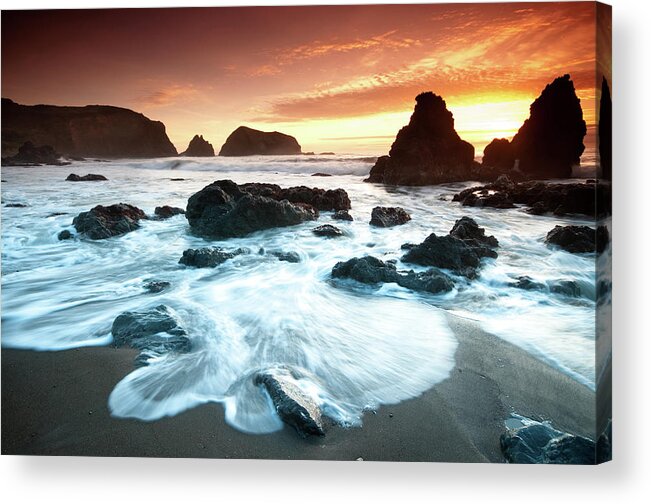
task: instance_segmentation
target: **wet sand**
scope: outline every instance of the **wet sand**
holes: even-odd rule
[[[172,417],[150,422],[111,417],[107,407],[108,396],[117,382],[133,370],[135,351],[110,348],[86,348],[57,352],[42,352],[2,349],[2,454],[156,457],[188,457],[355,460],[479,462],[503,462],[499,447],[499,436],[504,430],[504,420],[513,412],[538,419],[551,420],[557,428],[594,439],[595,393],[518,348],[483,331],[473,322],[449,315],[449,323],[459,341],[455,367],[450,377],[419,397],[394,405],[387,405],[365,415],[362,428],[329,427],[326,437],[304,440],[289,426],[274,434],[252,435],[239,432],[225,423],[221,404],[206,404]]]

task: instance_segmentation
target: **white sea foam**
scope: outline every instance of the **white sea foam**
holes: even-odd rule
[[[553,225],[590,222],[528,215],[519,209],[502,210],[466,208],[450,201],[450,195],[469,184],[421,188],[386,188],[361,182],[371,165],[347,156],[314,162],[293,158],[173,159],[75,164],[65,167],[3,168],[2,201],[27,203],[28,208],[2,208],[2,346],[54,351],[80,346],[109,344],[111,324],[125,310],[140,311],[163,303],[174,309],[187,329],[194,349],[190,354],[164,356],[132,372],[116,386],[108,401],[113,415],[151,420],[176,413],[205,402],[223,402],[228,422],[245,432],[270,432],[281,426],[266,397],[251,379],[255,373],[276,367],[288,367],[330,415],[345,424],[359,423],[363,409],[415,397],[450,375],[457,343],[440,308],[478,320],[487,330],[526,349],[589,386],[594,386],[595,255],[575,255],[549,249],[542,240]],[[149,213],[162,204],[185,207],[188,197],[214,180],[225,178],[241,183],[255,181],[346,189],[352,199],[354,222],[331,221],[329,213],[322,213],[321,222],[331,222],[345,230],[345,238],[323,239],[310,233],[315,223],[264,231],[244,238],[210,242],[191,236],[184,215],[164,221],[143,221],[140,230],[104,241],[57,241],[58,231],[72,229],[71,218],[97,204],[132,203]],[[392,284],[379,288],[330,281],[330,269],[338,261],[368,254],[385,259],[400,259],[402,242],[420,242],[430,233],[445,234],[463,214],[472,217],[500,240],[499,259],[486,261],[479,279],[469,282],[459,278],[456,290],[438,296],[412,292]],[[211,245],[229,248],[248,247],[251,251],[212,269],[190,269],[177,264],[184,249]],[[563,279],[576,281],[584,292],[580,298],[507,287],[521,274],[548,285]],[[413,220],[398,228],[380,229],[368,226],[370,211],[376,205],[406,207]],[[72,183],[63,181],[68,173],[104,173],[109,182]],[[296,251],[301,263],[280,262],[270,254],[257,254],[261,246],[267,251]],[[152,279],[169,281],[172,287],[158,294],[147,293],[142,284]],[[314,172],[331,172],[332,177],[309,177]]]

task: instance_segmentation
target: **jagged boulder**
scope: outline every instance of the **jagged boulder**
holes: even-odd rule
[[[284,199],[279,201],[268,196],[249,192],[245,186],[239,186],[228,179],[214,182],[189,198],[186,210],[186,216],[193,232],[200,236],[217,239],[244,236],[256,231],[277,227],[290,226],[311,220],[315,220],[318,216],[318,210],[309,204],[303,203],[292,203]]]
[[[576,253],[603,252],[609,241],[609,234],[606,226],[599,226],[596,230],[587,226],[579,226],[572,225],[568,226],[555,226],[547,235],[545,241],[547,244],[556,245],[569,252]]]
[[[408,124],[399,131],[388,155],[378,158],[366,181],[396,185],[426,185],[468,180],[474,165],[474,147],[469,143],[461,139],[454,128],[454,120],[451,112],[447,109],[445,101],[439,96],[431,92],[427,92],[417,95],[415,109]]]
[[[75,174],[69,174],[65,181],[81,182],[86,181],[107,181],[108,179],[104,176],[100,174],[89,174],[82,176]]]
[[[239,156],[262,155],[297,155],[301,154],[301,147],[294,137],[278,132],[265,132],[242,126],[240,126],[230,134],[220,151],[218,156]]]
[[[204,157],[208,157],[215,156],[215,152],[212,144],[205,140],[202,135],[195,135],[190,142],[186,151],[180,154],[181,156]]]
[[[218,247],[210,248],[188,249],[184,251],[179,263],[188,266],[200,268],[213,268],[222,263],[239,255],[249,253],[249,250],[245,248],[239,248],[234,250],[228,251]]]
[[[567,178],[572,176],[572,167],[579,164],[584,148],[583,140],[587,131],[580,102],[569,74],[555,79],[552,83],[547,85],[540,95],[530,106],[530,115],[511,142],[515,156],[518,170],[530,178]]]
[[[474,220],[464,217],[456,222],[450,233],[444,236],[438,236],[434,233],[430,234],[421,244],[404,244],[402,248],[407,250],[401,260],[408,263],[447,269],[471,279],[476,277],[483,257],[496,258],[498,253],[494,250],[499,244],[493,236],[485,236],[484,229],[479,227]]]
[[[501,139],[495,138],[484,148],[482,163],[482,167],[489,167],[507,172],[511,170],[514,166],[515,160],[515,154],[512,146],[508,139],[502,138]]]
[[[313,229],[312,231],[316,236],[325,237],[340,237],[345,235],[340,229],[335,226],[328,224],[324,224]]]
[[[36,146],[31,141],[27,141],[20,146],[17,153],[13,156],[7,157],[3,157],[1,161],[2,166],[18,166],[43,165],[64,165],[69,163],[61,161],[61,155],[54,148],[49,145]],[[3,111],[3,124],[4,122],[4,109]],[[3,109],[4,107],[4,99],[3,101]]]
[[[139,228],[139,221],[147,218],[145,213],[141,209],[128,204],[121,203],[113,205],[105,206],[99,205],[86,212],[81,213],[73,219],[73,225],[78,232],[91,239],[95,240],[104,239],[125,234]]]
[[[351,203],[348,195],[345,190],[340,188],[327,190],[316,188],[311,188],[304,186],[297,186],[286,188],[282,188],[276,184],[256,183],[247,183],[240,186],[241,189],[251,194],[262,196],[277,200],[286,200],[292,203],[300,203],[307,204],[321,211],[330,211],[347,210],[351,208]]]
[[[378,227],[391,227],[404,224],[411,220],[411,216],[402,207],[376,207],[372,209],[370,225]]]
[[[338,220],[353,221],[353,218],[347,210],[339,210],[333,213],[332,217],[333,219]]]
[[[168,204],[163,206],[155,208],[154,213],[159,219],[166,219],[172,217],[176,215],[185,214],[185,210],[181,208],[169,206]]]

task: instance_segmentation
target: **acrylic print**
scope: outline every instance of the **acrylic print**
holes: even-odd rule
[[[588,464],[611,459],[611,105],[610,6],[591,2],[17,11],[2,12],[2,454]]]

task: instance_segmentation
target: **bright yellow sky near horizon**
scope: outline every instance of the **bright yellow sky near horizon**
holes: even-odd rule
[[[451,110],[460,136],[474,145],[478,156],[493,137],[512,137],[529,114],[529,106],[547,84],[560,75],[571,74],[589,126],[595,122],[596,81],[595,3],[590,2],[459,4],[294,7],[2,12],[2,95],[24,104],[47,103],[59,105],[109,104],[129,108],[165,123],[170,138],[180,153],[195,134],[202,134],[218,150],[232,130],[241,124],[267,131],[278,130],[296,137],[304,151],[373,154],[386,154],[398,130],[408,122],[418,93],[430,90],[442,96]]]

